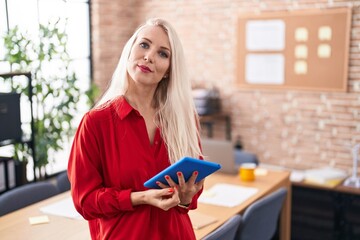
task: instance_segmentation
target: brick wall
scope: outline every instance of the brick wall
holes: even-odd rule
[[[257,154],[262,163],[276,164],[291,168],[302,169],[321,166],[334,166],[350,171],[352,163],[349,146],[360,142],[360,1],[322,0],[300,0],[296,1],[274,0],[183,0],[123,1],[92,0],[92,11],[94,67],[94,79],[103,89],[111,77],[124,43],[138,24],[150,17],[161,17],[170,21],[177,30],[183,43],[193,82],[197,85],[215,86],[220,88],[224,110],[230,113],[232,120],[232,131],[233,141],[239,135],[242,139],[245,149]],[[313,92],[286,90],[248,90],[235,87],[236,75],[237,18],[240,14],[267,11],[280,11],[287,10],[341,7],[352,6],[352,22],[349,61],[348,93]],[[215,130],[216,137],[223,138],[224,125]]]

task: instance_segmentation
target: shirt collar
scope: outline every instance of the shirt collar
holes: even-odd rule
[[[127,101],[124,96],[120,96],[119,98],[114,101],[114,106],[117,114],[120,118],[122,120],[127,117],[130,113],[131,111],[135,110]]]

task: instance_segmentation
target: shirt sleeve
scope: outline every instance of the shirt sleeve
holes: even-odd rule
[[[131,201],[130,196],[132,189],[122,189],[111,187],[104,187],[102,174],[101,155],[99,144],[96,134],[96,128],[95,128],[89,113],[87,113],[80,123],[75,136],[70,154],[68,166],[68,172],[71,185],[71,192],[75,208],[85,219],[90,220],[95,218],[110,217],[118,214],[122,211],[134,211]]]

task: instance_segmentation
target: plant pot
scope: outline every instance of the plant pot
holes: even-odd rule
[[[27,162],[21,161],[15,161],[15,172],[16,182],[16,186],[20,186],[26,184],[28,182],[27,179]]]

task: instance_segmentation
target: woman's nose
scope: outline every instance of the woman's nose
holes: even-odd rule
[[[153,63],[153,56],[151,55],[154,55],[150,52],[146,53],[144,56],[144,60],[148,62]]]

